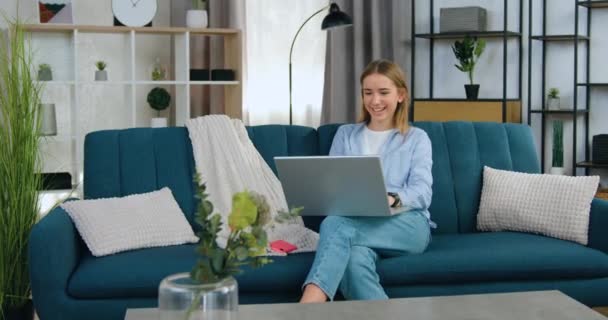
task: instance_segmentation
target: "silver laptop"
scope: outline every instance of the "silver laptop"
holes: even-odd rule
[[[330,215],[347,216],[390,216],[405,211],[405,208],[390,208],[387,199],[387,192],[382,172],[380,157],[375,156],[309,156],[305,157],[274,157],[279,177],[282,184],[289,207],[304,207],[301,215],[312,216],[326,216]]]

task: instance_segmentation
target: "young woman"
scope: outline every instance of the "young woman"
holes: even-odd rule
[[[384,178],[387,185],[389,205],[406,207],[409,211],[390,217],[351,217],[329,216],[321,223],[320,239],[313,265],[303,286],[303,295],[300,302],[306,303],[332,301],[338,288],[346,299],[388,299],[381,285],[376,270],[376,262],[380,256],[389,256],[422,253],[430,242],[430,215],[428,211],[432,194],[432,154],[431,143],[426,133],[422,130],[408,125],[407,118],[409,95],[403,72],[395,63],[385,60],[378,60],[370,63],[360,77],[362,100],[360,123],[340,126],[334,138],[329,155],[380,155]]]

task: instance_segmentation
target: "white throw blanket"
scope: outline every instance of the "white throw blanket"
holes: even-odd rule
[[[226,226],[231,207],[233,194],[247,190],[256,192],[265,196],[268,202],[273,219],[276,215],[278,210],[287,210],[287,205],[283,190],[280,182],[258,152],[249,138],[245,127],[241,120],[231,119],[224,115],[211,115],[188,120],[186,124],[192,144],[197,174],[201,175],[201,182],[206,182],[209,199],[214,204],[214,211],[221,214],[223,225]],[[303,218],[299,217],[290,223],[277,224],[272,228],[267,228],[269,241],[284,240],[298,246],[296,252],[302,252],[315,251],[319,237],[317,233],[304,227]],[[228,227],[224,227],[218,236],[218,245],[225,247],[229,233]]]

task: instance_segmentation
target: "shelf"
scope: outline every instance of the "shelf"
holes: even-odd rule
[[[52,80],[54,81],[35,81],[36,84],[43,85],[73,85],[76,83],[73,81],[56,81]]]
[[[600,1],[578,1],[577,4],[588,8],[608,8],[608,1],[602,0]]]
[[[608,83],[578,83],[577,86],[597,87],[608,87]]]
[[[590,162],[578,162],[577,164],[576,162],[576,167],[591,168],[608,168],[608,164],[597,164]]]
[[[173,81],[169,80],[165,81],[142,80],[140,81],[135,81],[134,84],[139,85],[185,85],[186,83],[186,81]]]
[[[239,81],[190,81],[192,82],[188,82],[188,84],[193,85],[238,85],[239,83]]]
[[[105,86],[116,85],[128,85],[132,83],[129,81],[81,81],[80,80],[79,85],[96,85],[100,86],[107,85]]]
[[[83,81],[78,83],[81,85],[97,85],[101,86],[106,85],[238,85],[240,81],[154,81],[150,80],[150,81],[143,80],[141,81]]]
[[[483,99],[474,99],[474,100],[462,98],[431,98],[433,99],[425,98],[415,98],[412,100],[417,101],[446,101],[444,102],[451,101],[462,102],[466,101],[471,102],[501,102],[504,100],[502,99],[494,99],[490,98],[486,99],[482,98]],[[505,99],[505,101],[520,101],[520,99],[515,99],[507,98],[509,99]]]
[[[516,37],[521,37],[521,33],[508,31],[507,32],[501,31],[484,31],[482,32],[453,32],[435,33],[419,34],[415,34],[415,37],[419,38],[432,39],[458,39],[463,38],[468,35],[481,38],[501,38],[505,36],[509,38]]]
[[[76,30],[85,33],[129,33],[132,31],[139,33],[164,34],[176,34],[188,32],[199,35],[234,35],[239,34],[239,29],[230,29],[208,28],[198,29],[170,27],[134,27],[112,26],[79,25],[65,25],[43,24],[26,24],[24,27],[26,31],[35,32],[63,32],[70,33]]]
[[[576,112],[578,114],[585,114],[589,112],[588,110],[584,109],[578,109],[575,111],[572,109],[551,110],[541,109],[536,109],[534,110],[530,110],[531,113],[535,113],[554,114],[572,114]]]
[[[575,40],[577,36],[575,35],[549,35],[541,36],[543,35],[540,35],[536,36],[530,36],[530,38],[534,40],[545,41],[575,41]],[[578,38],[579,41],[589,41],[588,37],[583,35],[579,35]]]
[[[503,100],[491,100],[487,101],[479,100],[430,100],[422,101],[418,100],[414,101],[413,121],[471,121],[494,122],[502,122],[503,118]],[[504,114],[506,122],[513,122],[517,123],[521,122],[521,100],[507,101]]]

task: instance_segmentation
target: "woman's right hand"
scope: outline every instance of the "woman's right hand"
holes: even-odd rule
[[[395,202],[395,198],[389,195],[387,195],[387,199],[388,201],[389,207],[393,207],[392,206]]]

